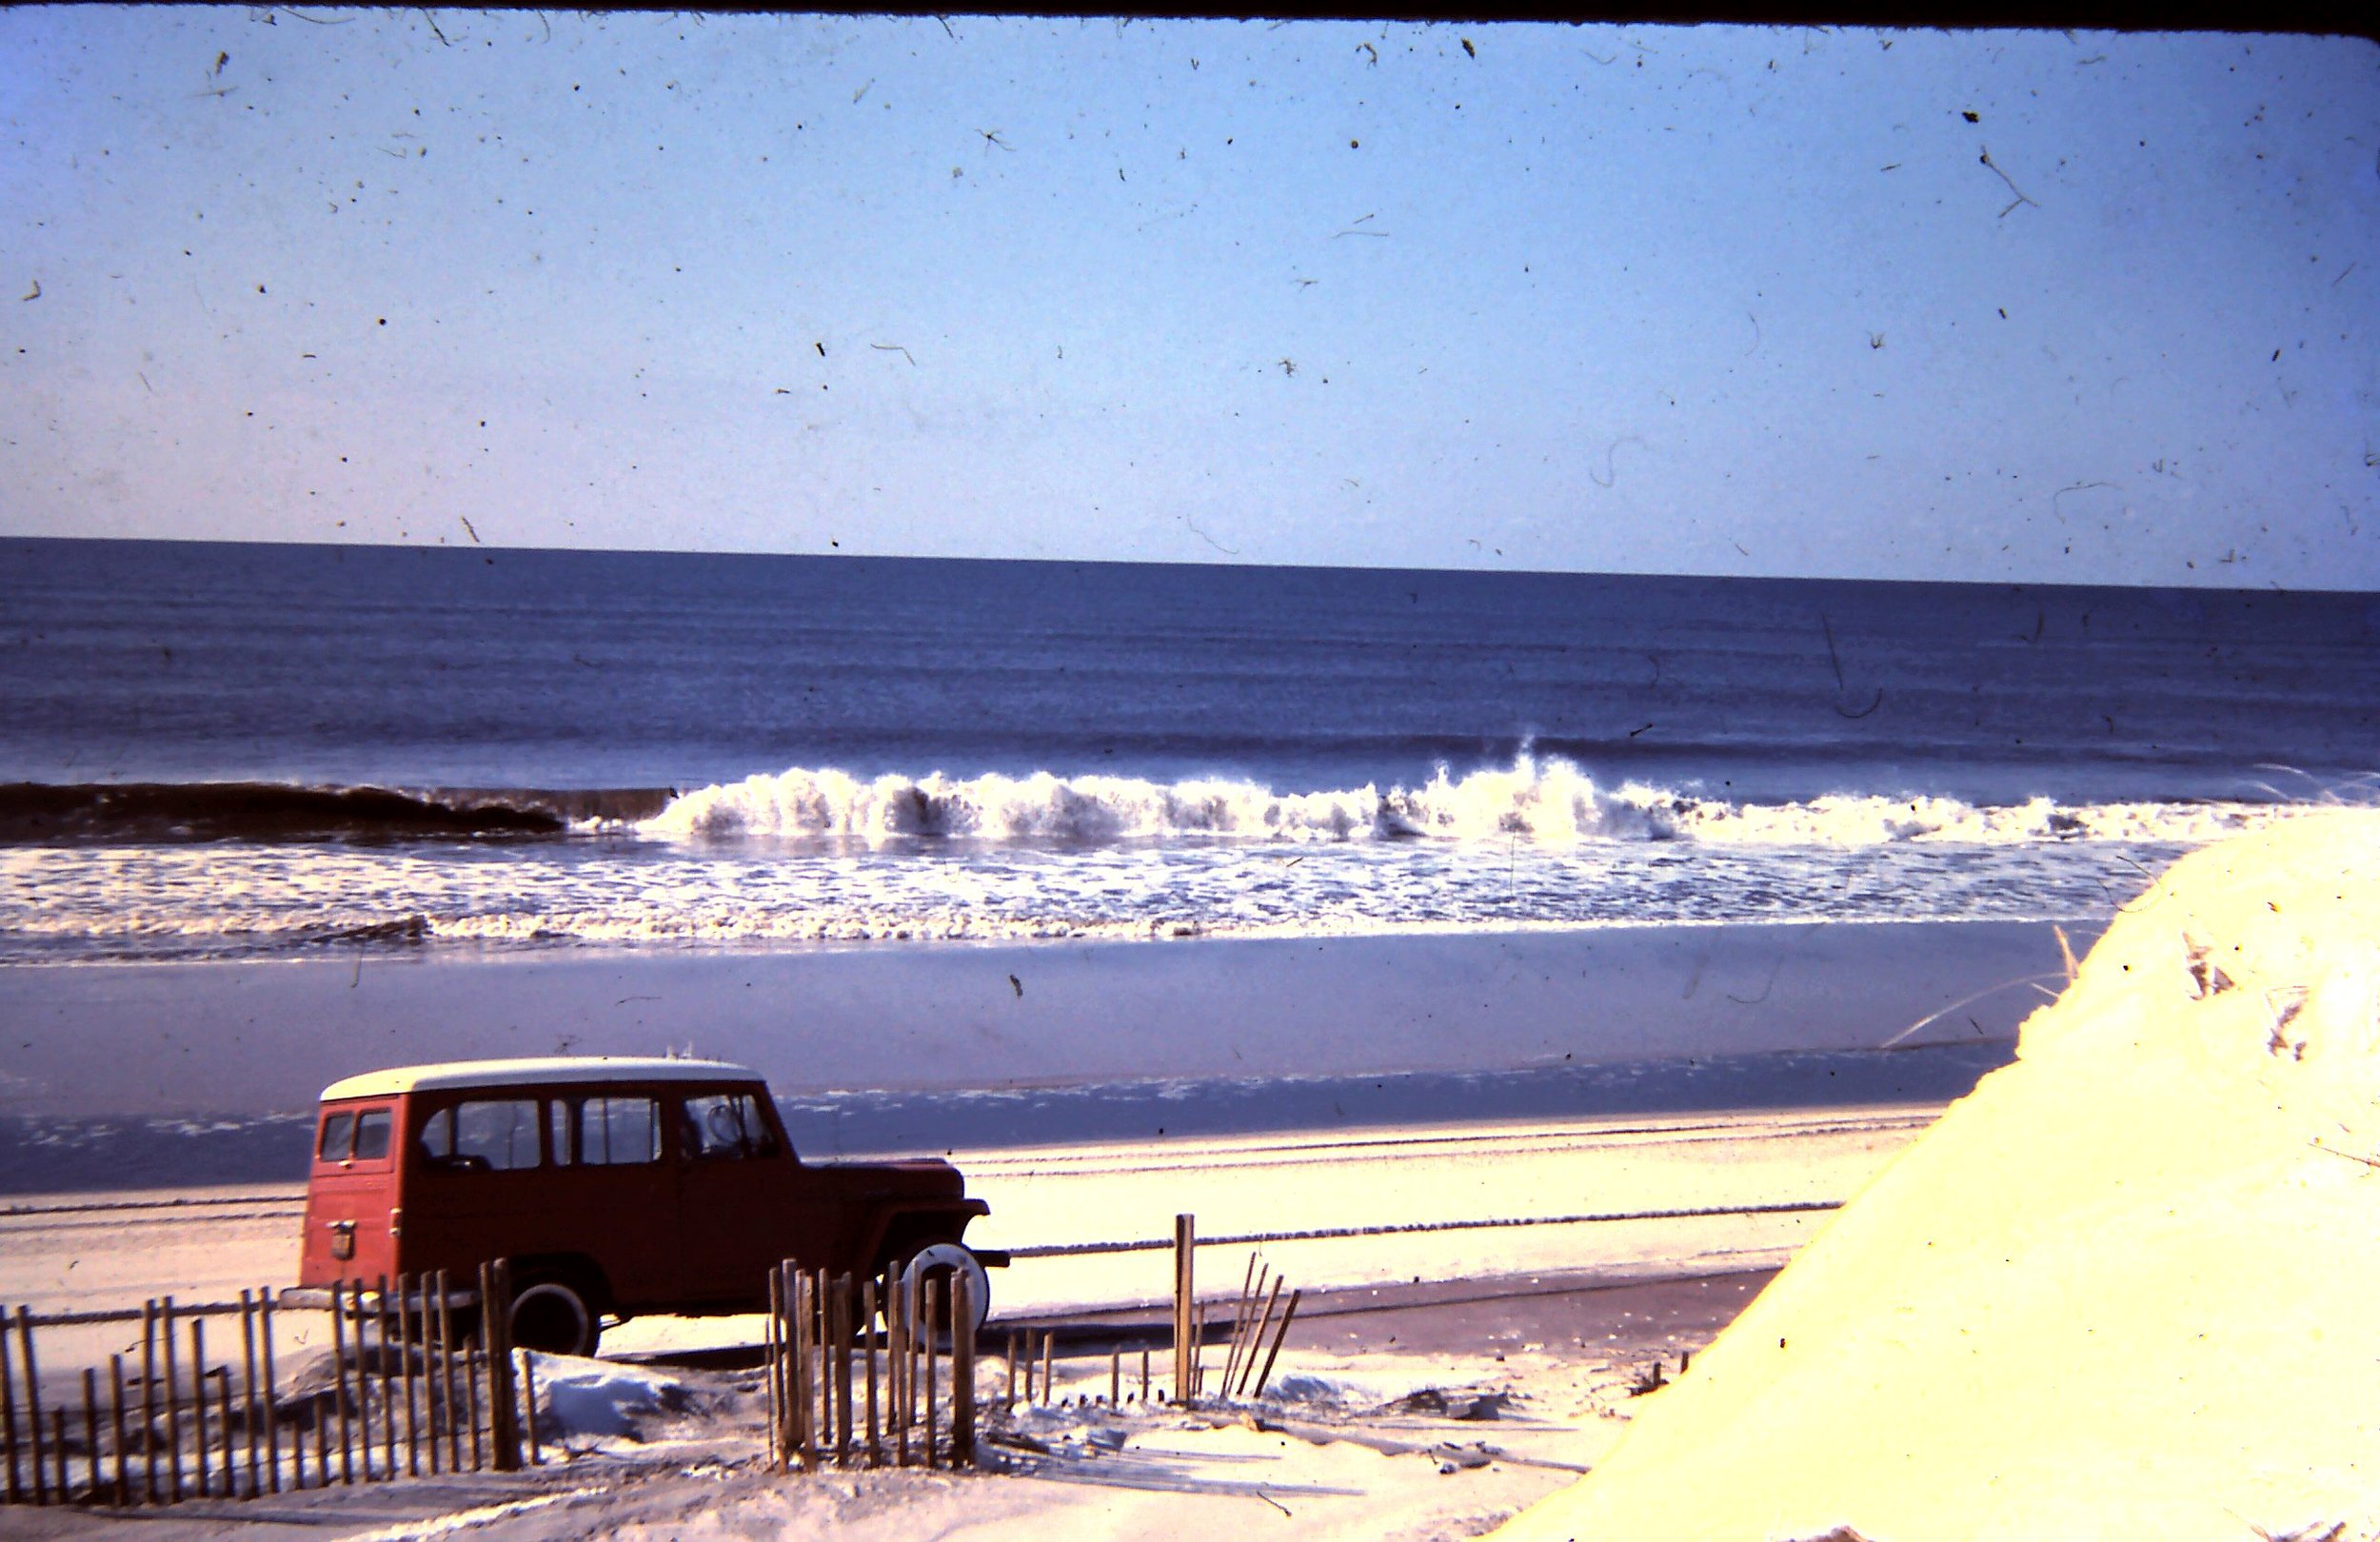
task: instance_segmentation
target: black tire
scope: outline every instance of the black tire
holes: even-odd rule
[[[593,1356],[601,1340],[601,1321],[582,1289],[572,1282],[558,1278],[538,1278],[515,1290],[509,1313],[509,1335],[515,1348],[558,1354]]]

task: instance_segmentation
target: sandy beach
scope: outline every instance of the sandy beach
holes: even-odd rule
[[[984,1238],[1045,1250],[998,1274],[980,1387],[997,1402],[1016,1337],[1056,1332],[1056,1404],[994,1411],[985,1474],[849,1471],[773,1477],[759,1463],[754,1318],[639,1319],[608,1334],[603,1362],[541,1361],[550,1465],[510,1481],[476,1476],[183,1506],[164,1519],[18,1508],[0,1510],[0,1536],[80,1536],[129,1531],[395,1537],[459,1532],[526,1538],[605,1535],[850,1536],[1180,1535],[1183,1527],[1264,1524],[1302,1537],[1472,1535],[1569,1482],[1616,1438],[1655,1366],[1671,1374],[1732,1318],[1824,1217],[1822,1211],[1522,1224],[1439,1233],[1404,1227],[1519,1220],[1584,1203],[1705,1211],[1831,1200],[1856,1190],[1938,1112],[1910,1108],[1359,1134],[1348,1140],[1241,1138],[1164,1149],[1078,1147],[958,1155],[996,1212]],[[0,1295],[46,1311],[126,1306],[169,1290],[192,1304],[288,1272],[300,1191],[283,1187],[21,1199],[0,1217]],[[1218,1318],[1208,1355],[1221,1356],[1221,1320],[1254,1254],[1308,1294],[1265,1395],[1183,1410],[1137,1406],[1140,1352],[1164,1364],[1170,1259],[1162,1245],[1082,1258],[1055,1250],[1163,1233],[1173,1204],[1203,1216],[1200,1292]],[[70,1383],[77,1365],[121,1349],[125,1323],[44,1332],[45,1374]],[[1251,1247],[1223,1239],[1232,1228],[1369,1222],[1377,1234]],[[320,1321],[296,1310],[280,1317],[279,1363],[295,1367],[324,1353]],[[622,1428],[575,1428],[570,1378],[604,1388]],[[1114,1374],[1132,1387],[1123,1408],[1101,1406]],[[637,1401],[647,1394],[699,1410],[681,1416]]]

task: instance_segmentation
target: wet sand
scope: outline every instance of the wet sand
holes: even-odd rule
[[[2059,979],[2057,943],[2047,921],[1675,926],[1460,936],[976,946],[901,944],[769,952],[482,952],[382,946],[288,961],[16,966],[0,971],[0,1017],[13,1040],[0,1082],[0,1112],[35,1117],[303,1113],[328,1080],[375,1065],[490,1056],[685,1052],[752,1064],[783,1094],[833,1089],[1029,1086],[1127,1078],[1303,1077],[1682,1059],[1786,1050],[1874,1048],[1936,1013],[1923,1039],[2006,1039],[2042,997],[2022,981]],[[2069,925],[2078,950],[2095,927]]]

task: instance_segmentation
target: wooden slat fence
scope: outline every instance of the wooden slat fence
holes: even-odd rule
[[[534,1373],[504,1339],[510,1274],[502,1260],[481,1267],[475,1290],[459,1290],[445,1273],[320,1291],[243,1291],[238,1301],[179,1306],[171,1296],[150,1299],[138,1312],[36,1315],[24,1306],[0,1314],[0,1497],[10,1504],[149,1507],[196,1498],[241,1499],[302,1489],[522,1465],[525,1433],[516,1411],[533,1408],[533,1391],[519,1384]],[[45,1380],[37,1330],[118,1321],[140,1324],[139,1346],[68,1378]],[[274,1357],[276,1317],[313,1311],[328,1315],[333,1356],[324,1384],[282,1394]],[[456,1315],[491,1302],[482,1334],[458,1335]],[[526,1460],[540,1461],[532,1413],[526,1433]]]

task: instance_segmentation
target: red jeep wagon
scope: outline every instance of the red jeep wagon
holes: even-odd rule
[[[962,1241],[967,1225],[990,1207],[965,1196],[962,1174],[939,1158],[874,1164],[804,1164],[791,1149],[762,1077],[744,1066],[685,1059],[558,1058],[433,1064],[376,1071],[335,1082],[322,1094],[304,1225],[299,1283],[312,1288],[447,1270],[453,1282],[475,1281],[479,1263],[501,1256],[512,1260],[514,1341],[523,1347],[591,1354],[604,1315],[742,1313],[764,1310],[767,1271],[780,1260],[867,1276],[900,1267],[967,1272],[979,1326],[989,1300],[982,1267],[1006,1263],[1005,1255],[972,1253]]]

